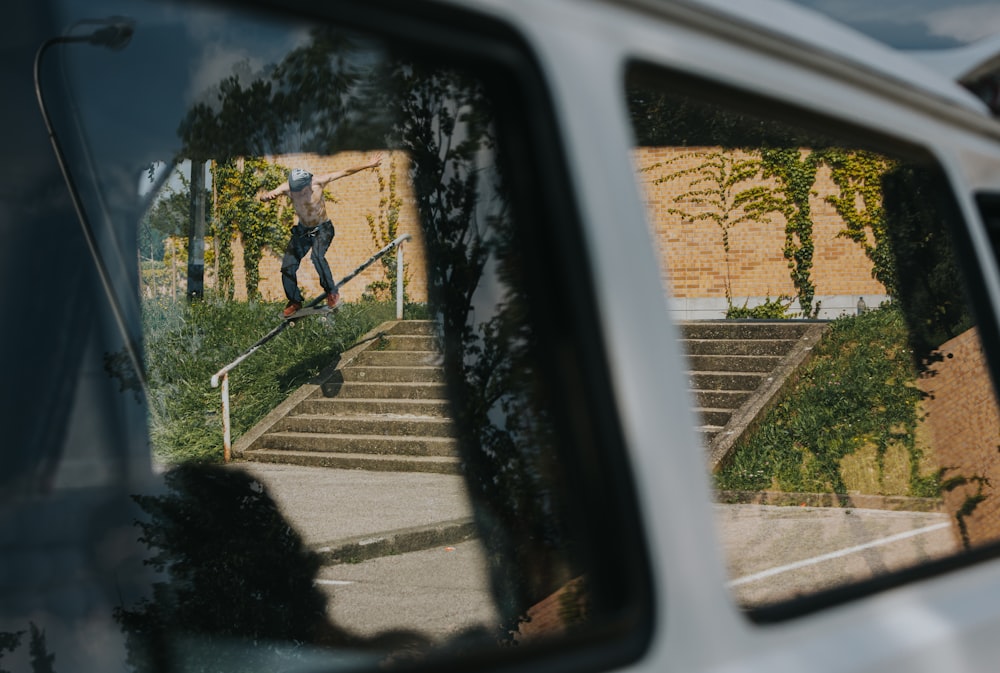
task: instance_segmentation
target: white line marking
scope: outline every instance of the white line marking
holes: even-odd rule
[[[908,531],[877,540],[785,565],[776,567],[729,581],[728,586],[732,587],[753,582],[773,576],[819,563],[848,555],[871,548],[888,544],[919,535],[950,527],[951,522],[944,522]]]
[[[327,579],[318,579],[314,580],[314,584],[331,585],[349,585],[355,583],[352,581],[347,581]]]

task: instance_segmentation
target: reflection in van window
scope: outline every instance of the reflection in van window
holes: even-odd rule
[[[162,485],[130,496],[138,511],[135,530],[155,579],[121,598],[113,615],[130,667],[152,671],[168,660],[199,670],[227,666],[341,661],[346,665],[409,662],[435,651],[482,653],[579,634],[610,620],[631,597],[593,571],[591,531],[577,503],[602,489],[576,433],[590,434],[585,423],[563,432],[567,396],[551,372],[575,367],[573,339],[560,338],[561,362],[553,364],[551,337],[535,308],[546,277],[522,251],[541,248],[521,218],[538,216],[514,198],[504,176],[535,171],[528,148],[525,166],[512,166],[506,148],[521,140],[499,130],[497,81],[508,101],[515,87],[483,62],[481,71],[338,26],[182,4],[102,2],[108,16],[127,16],[135,31],[123,52],[112,54],[70,41],[41,84],[73,100],[71,120],[63,109],[54,116],[102,257],[118,287],[139,286],[138,296],[122,298],[123,310],[141,317],[150,446]],[[139,398],[135,372],[124,353],[107,353],[106,372]],[[623,576],[611,562],[605,577]]]
[[[926,155],[877,147],[847,131],[834,137],[816,130],[838,128],[828,123],[802,127],[786,122],[794,115],[774,105],[747,110],[710,101],[742,99],[690,86],[680,87],[666,74],[636,66],[628,82],[627,95],[636,134],[635,171],[647,202],[651,234],[659,246],[664,290],[681,331],[691,370],[692,403],[701,422],[706,467],[714,478],[719,536],[727,554],[732,595],[746,608],[762,608],[891,575],[998,539],[995,485],[1000,473],[997,403],[955,246],[963,222],[942,170]]]

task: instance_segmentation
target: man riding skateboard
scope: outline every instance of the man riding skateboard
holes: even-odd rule
[[[287,194],[300,221],[291,229],[291,236],[282,259],[282,286],[288,302],[283,311],[283,317],[288,318],[301,309],[304,301],[297,280],[297,271],[303,257],[311,250],[311,258],[319,276],[320,283],[326,293],[326,304],[331,309],[336,308],[340,301],[338,289],[325,256],[335,234],[334,227],[326,212],[323,190],[328,183],[364,170],[377,167],[383,158],[380,152],[366,164],[322,175],[314,175],[302,168],[290,170],[287,182],[261,195],[260,200],[266,202]]]

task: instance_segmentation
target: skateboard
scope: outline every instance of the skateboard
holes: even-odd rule
[[[312,315],[331,314],[335,311],[326,305],[321,305],[319,306],[306,306],[287,317],[283,318],[286,322],[292,322],[303,317]]]
[[[290,316],[283,318],[284,321],[293,324],[295,320],[312,315],[326,315],[334,313],[339,307],[330,308],[325,302],[325,296],[323,296],[311,301]]]

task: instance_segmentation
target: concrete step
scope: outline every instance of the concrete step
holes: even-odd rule
[[[725,354],[723,355],[692,355],[688,358],[691,370],[698,372],[717,372],[764,373],[772,371],[783,359],[780,355],[745,355]]]
[[[395,350],[371,351],[362,352],[351,364],[351,366],[358,365],[385,366],[440,366],[442,357],[435,351],[415,351]]]
[[[433,336],[437,334],[437,329],[434,321],[426,320],[405,320],[396,323],[388,333],[392,335],[414,335]]]
[[[391,351],[395,350],[414,351],[437,352],[437,341],[435,337],[429,335],[413,334],[394,334],[390,333],[385,337],[377,341],[373,348],[376,351]]]
[[[442,417],[422,417],[384,414],[352,415],[337,415],[297,413],[286,417],[275,426],[274,430],[282,432],[359,435],[376,435],[386,437],[430,437],[449,438],[455,436],[454,427],[449,419]]]
[[[694,410],[705,426],[714,426],[723,427],[727,424],[733,413],[734,409],[699,408]]]
[[[687,339],[798,339],[815,324],[811,322],[786,320],[782,321],[737,321],[721,320],[719,321],[710,321],[683,323],[681,327],[683,337]]]
[[[385,366],[363,365],[355,366],[353,362],[352,365],[341,370],[345,382],[394,383],[398,382],[417,383],[441,383],[444,379],[444,371],[442,367],[428,366]]]
[[[765,374],[756,372],[694,372],[689,375],[690,386],[695,390],[700,391],[754,391],[765,378]]]
[[[423,383],[401,382],[389,383],[367,382],[338,382],[330,381],[320,387],[326,397],[351,398],[384,399],[424,399],[447,400],[447,391],[445,383]]]
[[[797,341],[796,339],[683,339],[680,344],[690,356],[725,355],[752,355],[781,356],[789,352]]]
[[[733,410],[737,409],[751,396],[752,392],[747,390],[742,391],[724,390],[693,390],[692,393],[699,408],[712,408]]]
[[[280,450],[266,448],[246,451],[242,459],[262,462],[342,469],[353,469],[379,471],[421,472],[445,474],[461,474],[461,465],[458,458],[449,456],[409,456],[341,453],[337,454],[306,451]]]
[[[454,456],[457,452],[457,441],[449,437],[432,437],[331,434],[312,432],[299,432],[282,431],[266,433],[261,443],[265,448],[328,453],[351,453],[422,456]]]
[[[442,399],[402,399],[380,398],[329,398],[321,396],[309,398],[300,403],[296,409],[296,413],[317,415],[324,414],[333,416],[366,414],[427,417],[446,417],[450,412],[449,401]]]

